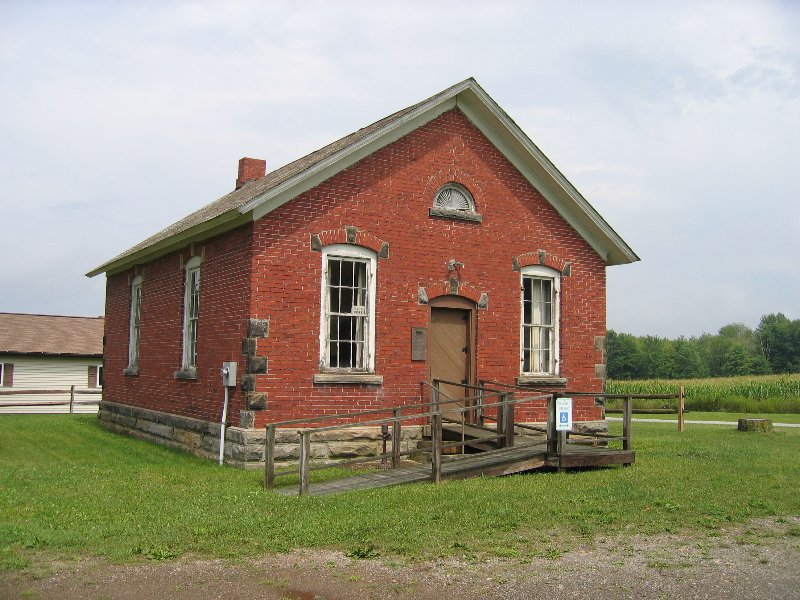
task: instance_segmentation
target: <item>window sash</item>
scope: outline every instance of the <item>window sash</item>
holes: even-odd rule
[[[538,373],[555,374],[555,346],[557,322],[556,315],[556,283],[554,278],[524,276],[523,279],[522,318],[522,373]]]
[[[334,256],[328,256],[326,263],[326,307],[324,340],[326,368],[365,371],[370,369],[369,340],[370,326],[369,269],[370,263],[368,259]]]
[[[184,329],[184,349],[183,368],[192,368],[196,366],[197,348],[199,313],[200,277],[200,266],[187,269],[186,277],[185,316]]]
[[[139,351],[140,329],[141,316],[140,314],[141,306],[141,296],[142,292],[141,281],[133,283],[132,289],[131,312],[129,351],[129,367],[138,367]]]

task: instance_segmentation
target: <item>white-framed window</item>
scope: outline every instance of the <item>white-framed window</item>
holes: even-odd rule
[[[182,366],[184,370],[196,368],[199,313],[200,289],[200,267],[201,261],[200,257],[193,257],[186,263],[185,270],[184,310],[183,331],[183,343]]]
[[[141,310],[142,284],[142,277],[138,276],[133,279],[131,286],[131,302],[129,332],[129,352],[128,369],[134,369],[138,368],[139,352],[140,328]]]
[[[322,371],[374,373],[376,269],[376,254],[368,249],[344,244],[327,246],[323,251],[320,340],[320,366]]]
[[[529,266],[522,269],[522,285],[521,360],[521,374],[557,375],[559,363],[558,349],[559,327],[560,272],[543,266]]]
[[[14,363],[0,363],[0,386],[5,387],[13,387]]]

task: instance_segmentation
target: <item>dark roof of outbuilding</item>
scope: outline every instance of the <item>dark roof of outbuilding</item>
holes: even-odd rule
[[[103,352],[104,317],[81,317],[7,313],[0,313],[0,353],[9,354],[44,355],[88,356],[101,357]]]

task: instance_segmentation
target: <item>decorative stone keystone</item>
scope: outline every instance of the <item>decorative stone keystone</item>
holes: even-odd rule
[[[482,293],[476,306],[480,309],[487,309],[489,304],[489,300],[488,293],[484,292],[485,293]]]
[[[387,259],[389,258],[389,246],[388,242],[384,242],[381,246],[381,248],[378,254],[378,258],[382,258]]]
[[[316,234],[311,234],[311,240],[310,247],[311,245],[311,250],[317,252],[321,252],[323,247],[320,236]]]
[[[426,305],[429,303],[429,299],[425,288],[421,286],[418,289],[418,303],[421,304]]]
[[[347,243],[350,244],[354,244],[356,241],[356,236],[358,231],[356,227],[352,226],[347,226],[345,227]]]

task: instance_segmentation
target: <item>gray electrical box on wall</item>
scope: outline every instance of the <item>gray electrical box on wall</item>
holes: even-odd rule
[[[228,387],[236,387],[237,369],[237,362],[224,362],[222,368],[221,372],[222,376],[223,386]]]

